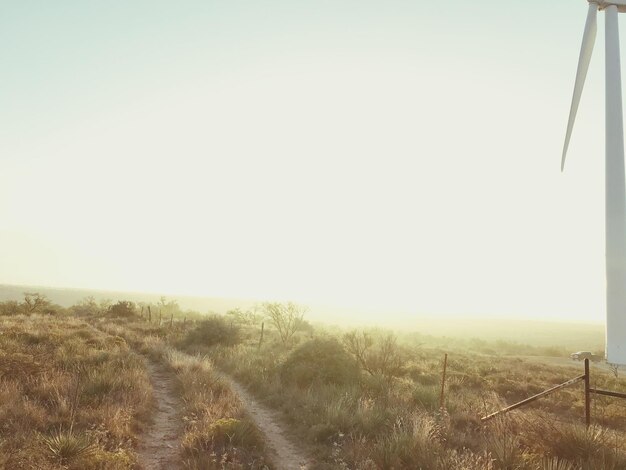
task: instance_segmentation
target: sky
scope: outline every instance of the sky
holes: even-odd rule
[[[474,315],[595,322],[604,320],[604,21],[600,14],[598,38],[563,174],[560,160],[587,6],[585,1],[466,2],[364,1],[206,1],[56,2],[0,0],[0,283],[145,291],[171,294],[287,300],[425,314]]]

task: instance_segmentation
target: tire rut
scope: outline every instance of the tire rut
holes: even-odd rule
[[[174,390],[174,376],[163,366],[146,358],[146,367],[148,371],[153,389],[153,394],[155,401],[155,410],[152,418],[152,422],[146,430],[140,435],[137,453],[141,465],[144,470],[180,470],[180,449],[179,442],[182,431],[182,424],[180,410],[181,404]]]
[[[221,378],[226,382],[240,399],[249,415],[252,420],[263,434],[270,451],[270,457],[276,469],[277,470],[306,470],[311,468],[312,463],[302,450],[297,447],[286,435],[285,429],[279,422],[276,412],[260,404],[245,388],[230,377],[220,373]]]

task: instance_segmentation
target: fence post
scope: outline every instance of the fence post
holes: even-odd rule
[[[263,341],[264,329],[264,322],[262,322],[261,333],[259,342],[258,347],[260,350]]]
[[[150,306],[146,307],[148,308],[148,320],[150,324],[151,322],[152,317],[151,314],[151,308]]]
[[[173,324],[173,314],[171,314],[170,323],[170,329],[172,328]]]
[[[441,385],[440,400],[440,408],[441,410],[445,409],[445,384],[446,376],[447,362],[448,354],[446,353],[445,352],[444,359],[442,377]]]
[[[589,362],[589,358],[585,358],[584,362],[585,376],[584,382],[585,402],[585,422],[587,427],[589,427],[591,422],[590,409],[590,375]]]

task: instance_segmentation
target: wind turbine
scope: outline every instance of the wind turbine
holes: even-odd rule
[[[563,169],[575,118],[592,54],[597,30],[597,12],[602,9],[605,13],[605,28],[606,132],[605,196],[606,252],[606,306],[607,310],[606,333],[606,347],[607,361],[616,364],[626,364],[626,195],[622,101],[619,38],[618,13],[626,11],[626,0],[589,0],[589,9],[584,32],[562,158],[561,169]]]

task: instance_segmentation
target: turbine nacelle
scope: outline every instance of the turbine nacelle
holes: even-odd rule
[[[619,12],[626,13],[626,0],[615,0],[611,1],[597,0],[588,0],[590,4],[594,4],[597,5],[599,10],[603,10],[610,6],[616,6]]]

